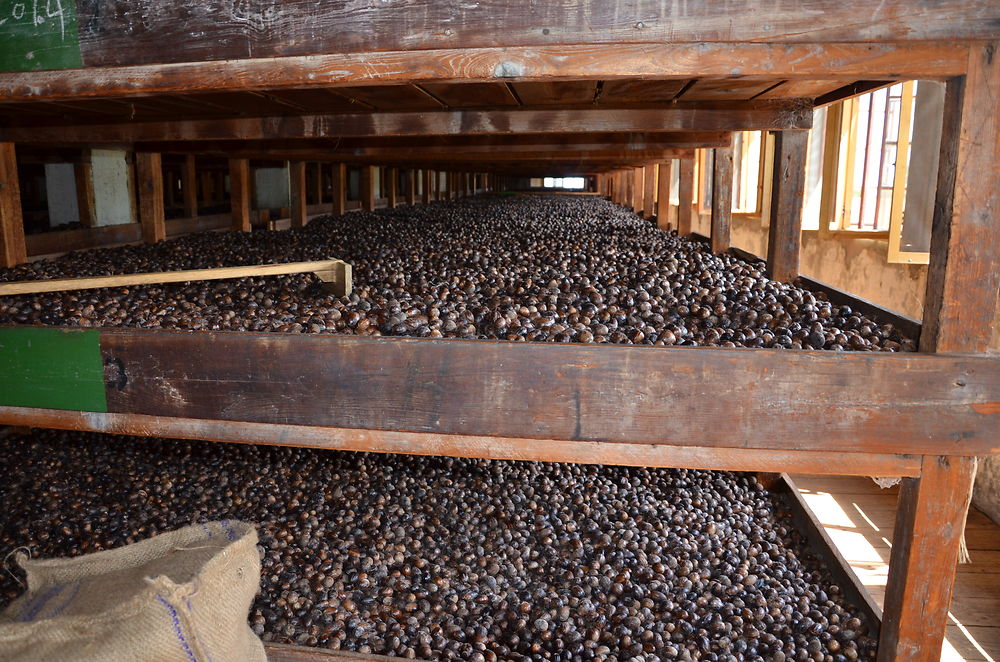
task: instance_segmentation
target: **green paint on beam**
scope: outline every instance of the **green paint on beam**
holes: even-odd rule
[[[0,71],[22,71],[75,68],[83,67],[78,32],[75,0],[0,0]]]
[[[106,412],[107,406],[103,365],[98,330],[70,330],[51,328],[0,328],[0,405],[83,411]]]

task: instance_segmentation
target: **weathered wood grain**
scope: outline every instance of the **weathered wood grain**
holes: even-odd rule
[[[290,201],[291,205],[290,212],[290,228],[303,228],[307,222],[307,197],[306,162],[299,160],[292,160],[289,165]]]
[[[784,131],[774,133],[774,161],[772,180],[767,264],[768,274],[772,279],[784,282],[792,282],[799,274],[800,241],[808,143],[808,131]]]
[[[711,215],[711,243],[712,251],[716,253],[723,253],[729,250],[731,242],[733,174],[734,168],[734,152],[732,141],[729,146],[713,149],[713,157]]]
[[[663,109],[517,110],[358,113],[208,120],[191,120],[35,127],[8,127],[0,129],[0,139],[18,142],[45,143],[49,142],[72,143],[164,141],[236,140],[368,136],[522,134],[555,132],[634,131],[711,131],[809,129],[812,122],[811,106],[805,100],[768,100],[732,103],[724,102],[679,102]]]
[[[679,196],[678,221],[678,235],[684,237],[690,235],[693,230],[693,217],[694,211],[693,207],[694,179],[694,158],[679,158],[679,182],[678,186]]]
[[[162,169],[162,156],[158,153],[138,152],[136,156],[137,177],[138,181],[139,217],[143,240],[147,243],[153,243],[166,239],[166,233],[164,207],[164,193]]]
[[[993,358],[890,354],[513,344],[484,341],[377,339],[269,334],[180,333],[109,329],[101,333],[105,358],[125,368],[125,386],[108,391],[109,411],[167,416],[451,434],[753,448],[956,454],[981,454],[1000,450],[995,431],[1000,418],[1000,362]]]
[[[644,218],[651,218],[654,214],[656,183],[656,164],[644,166],[643,179],[643,198],[641,212]],[[668,155],[663,154],[655,160],[660,160]]]
[[[16,157],[14,144],[9,142],[0,142],[0,267],[11,267],[25,262],[27,258]]]
[[[657,172],[656,213],[657,223],[657,227],[662,230],[670,230],[670,225],[669,219],[670,201],[671,176],[674,165],[674,160],[668,160],[660,163]]]
[[[975,458],[924,456],[920,478],[904,478],[900,491],[884,606],[885,615],[878,650],[878,662],[938,661],[947,622],[963,525],[970,502],[975,470]]]
[[[187,218],[196,218],[198,214],[197,168],[196,156],[193,154],[186,154],[182,171],[182,183],[181,185],[183,197],[184,213]]]
[[[374,171],[375,167],[370,165],[361,167],[360,191],[362,211],[374,211],[376,204],[376,192],[374,186],[374,181],[375,175]]]
[[[229,159],[231,213],[232,219],[232,229],[247,232],[251,231],[250,213],[251,209],[251,198],[250,194],[251,182],[251,173],[248,159],[242,158]]]
[[[1000,168],[1000,114],[995,111],[1000,95],[1000,54],[995,43],[972,48],[968,76],[949,81],[946,90],[944,120],[933,221],[921,348],[925,351],[985,351],[990,347],[1000,288]]]

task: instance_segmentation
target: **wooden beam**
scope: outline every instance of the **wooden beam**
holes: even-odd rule
[[[193,154],[186,154],[182,172],[182,182],[181,184],[183,196],[184,212],[186,218],[196,218],[198,214],[197,173],[197,167],[196,156]]]
[[[15,148],[14,143],[0,142],[0,267],[12,267],[27,261],[26,250]]]
[[[250,212],[251,206],[250,193],[251,173],[248,159],[229,159],[230,190],[232,221],[232,230],[251,232]]]
[[[405,203],[410,206],[414,206],[416,202],[417,174],[417,170],[413,168],[409,168],[405,170],[406,176],[406,180]]]
[[[772,180],[767,265],[769,278],[783,282],[792,282],[799,274],[800,239],[809,133],[805,131],[784,131],[774,133],[774,166],[772,172]]]
[[[431,170],[425,168],[422,170],[423,176],[423,188],[421,198],[422,204],[429,204],[432,198],[432,185],[433,175]]]
[[[669,442],[673,445],[854,452],[979,455],[1000,451],[996,430],[1000,420],[1000,360],[983,356],[803,351],[598,346],[284,334],[201,333],[108,329],[99,332],[102,360],[122,367],[126,384],[106,389],[107,411],[173,417],[467,435],[482,435],[643,444]],[[171,375],[169,391],[162,388],[165,371]],[[705,398],[704,393],[727,393],[726,398]]]
[[[74,164],[74,175],[80,223],[85,228],[95,228],[96,214],[92,167],[91,163],[82,161]]]
[[[360,188],[361,204],[362,211],[374,211],[376,207],[376,194],[374,185],[375,175],[375,166],[368,165],[361,168]]]
[[[313,196],[316,204],[319,205],[323,203],[324,199],[325,186],[324,171],[324,163],[318,160],[315,164],[315,168],[313,182],[314,191]]]
[[[998,263],[1000,247],[1000,115],[995,111],[996,101],[1000,96],[1000,54],[995,43],[973,48],[966,77],[950,80],[946,89],[944,116],[925,303],[923,331],[920,346],[922,351],[984,351],[989,347],[997,312],[997,299],[1000,282]]]
[[[387,196],[387,205],[390,209],[397,207],[398,189],[398,169],[394,167],[386,168],[386,172],[388,179]]]
[[[643,193],[642,214],[644,218],[651,218],[654,214],[656,182],[656,164],[644,166],[643,179]]]
[[[147,243],[154,243],[166,239],[162,166],[161,154],[155,153],[138,152],[136,156],[137,171],[139,187],[139,218],[142,230],[143,241]]]
[[[661,162],[658,167],[656,202],[656,209],[657,227],[662,230],[669,230],[671,226],[669,221],[670,205],[670,194],[672,171],[674,164],[674,160]]]
[[[332,204],[331,213],[338,216],[346,213],[348,186],[347,179],[346,164],[340,162],[332,164],[332,172],[331,176],[332,188]]]
[[[812,106],[808,100],[791,99],[736,102],[677,102],[659,109],[519,110],[447,110],[428,112],[349,113],[274,117],[119,123],[70,126],[3,127],[0,131],[0,140],[37,143],[109,143],[155,141],[253,140],[288,138],[314,138],[380,136],[464,135],[565,132],[619,132],[777,130],[811,128]]]
[[[723,253],[729,250],[731,240],[732,194],[734,149],[730,146],[725,148],[717,148],[713,150],[712,194],[711,217],[711,245],[713,253]]]
[[[770,450],[624,443],[485,436],[472,436],[337,428],[269,423],[255,423],[114,413],[100,413],[4,406],[0,406],[0,423],[13,426],[98,431],[102,433],[147,436],[152,430],[160,437],[343,450],[513,460],[573,462],[578,463],[694,469],[779,472],[782,468],[798,473],[849,475],[887,475],[912,476],[919,474],[921,457],[916,455],[798,450]]]
[[[341,288],[350,293],[350,268],[345,271],[343,262],[339,260],[323,260],[317,261],[198,269],[164,272],[133,273],[104,276],[26,281],[0,282],[0,296],[4,296],[139,285],[228,279],[313,272],[325,282],[341,282]]]
[[[290,183],[290,195],[291,211],[290,224],[291,228],[303,228],[308,221],[307,202],[306,162],[302,161],[291,161],[289,165]]]
[[[962,533],[971,498],[972,486],[975,475],[975,458],[924,456],[920,476],[916,478],[904,478],[899,494],[884,605],[884,613],[877,656],[878,662],[934,662],[940,659]]]
[[[572,45],[552,45],[553,34],[541,37],[549,43],[496,44],[496,35],[504,34],[491,19],[487,44],[476,45],[468,40],[448,46],[426,43],[427,36],[443,34],[436,22],[404,50],[362,47],[357,34],[379,35],[372,23],[318,54],[303,56],[257,52],[255,59],[245,59],[247,39],[259,39],[259,33],[240,36],[239,53],[228,59],[219,43],[211,42],[207,53],[192,54],[189,63],[165,64],[169,59],[157,59],[155,64],[134,66],[139,58],[152,56],[159,49],[150,49],[148,38],[117,62],[91,62],[102,69],[8,72],[0,76],[0,99],[25,100],[144,96],[212,91],[406,84],[414,81],[485,82],[508,80],[515,82],[633,78],[656,79],[729,78],[737,62],[739,75],[780,79],[865,80],[891,72],[902,78],[945,77],[963,74],[967,51],[964,44],[926,41],[905,30],[894,30],[892,21],[877,27],[891,33],[879,40],[874,29],[861,39],[827,40],[815,31],[815,17],[826,15],[811,4],[809,26],[795,35],[802,44],[748,43],[759,39],[705,39],[679,44],[672,30],[656,38],[644,27],[654,23],[647,14],[627,25],[628,36],[643,42],[630,44],[601,30],[588,31]],[[951,0],[941,10],[976,25],[983,40],[995,37],[994,23],[974,16],[966,1]],[[537,6],[521,13],[504,4],[496,16],[532,16],[532,41],[540,36]],[[166,30],[183,29],[177,44],[195,43],[189,16],[176,21]],[[869,11],[849,4],[851,16],[842,25],[857,26],[857,16]],[[571,21],[556,21],[558,34],[571,33],[564,28],[579,23],[575,16]],[[724,14],[728,25],[755,21],[733,20],[734,13]],[[906,3],[897,16],[918,14]],[[354,44],[358,53],[337,52],[346,44]],[[464,27],[453,38],[470,39],[469,30]],[[283,30],[281,40],[286,44],[294,43]],[[152,34],[145,24],[136,34]],[[779,17],[769,16],[768,23],[773,26]],[[316,25],[312,15],[302,23]],[[609,40],[609,44],[595,45],[594,40]],[[319,43],[311,38],[299,44]],[[295,24],[282,19],[283,26]]]
[[[693,158],[680,158],[679,163],[679,198],[678,221],[678,234],[683,237],[689,236],[693,231],[693,214],[694,170],[695,163]]]

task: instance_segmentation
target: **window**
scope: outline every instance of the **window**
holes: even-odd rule
[[[762,133],[758,131],[741,131],[735,137],[734,152],[733,212],[751,214],[757,213],[760,207],[761,181],[761,170],[763,154],[762,145]]]
[[[554,188],[565,189],[582,190],[585,186],[585,177],[545,177],[543,181],[544,188]]]

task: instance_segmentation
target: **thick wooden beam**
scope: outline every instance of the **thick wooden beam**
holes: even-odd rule
[[[374,182],[375,178],[375,166],[369,166],[361,167],[360,189],[361,205],[362,211],[374,211],[376,207],[376,194]]]
[[[904,478],[899,495],[884,606],[884,612],[877,657],[879,662],[935,662],[940,659],[963,529],[971,498],[972,485],[975,475],[975,457],[936,457],[928,454],[923,459],[919,478]]]
[[[405,204],[412,206],[416,203],[417,175],[417,170],[413,168],[409,168],[405,170],[406,176]]]
[[[712,194],[711,215],[711,248],[714,253],[722,253],[728,251],[731,241],[733,162],[734,157],[733,146],[723,148],[717,148],[713,150]]]
[[[13,143],[0,142],[0,267],[11,267],[27,261],[26,250],[15,148]]]
[[[421,199],[422,204],[429,204],[432,199],[432,183],[434,178],[431,170],[425,168],[422,170],[423,184]]]
[[[387,206],[394,209],[397,205],[398,191],[398,168],[391,167],[386,169],[386,175],[388,179],[386,190]]]
[[[358,338],[292,334],[192,333],[114,329],[99,332],[100,365],[118,365],[121,375],[108,386],[100,373],[95,380],[106,393],[107,412],[157,416],[465,435],[486,435],[584,441],[781,450],[966,455],[1000,452],[1000,361],[984,356],[803,351],[592,346],[448,340]],[[32,381],[0,393],[21,398],[30,395]],[[60,338],[88,332],[59,330]],[[705,398],[704,393],[726,393],[726,398]],[[0,404],[25,406],[9,399]]]
[[[184,209],[185,217],[190,218],[196,218],[198,214],[197,173],[197,167],[196,156],[193,154],[186,154],[182,174],[182,180],[181,184],[184,202]]]
[[[140,152],[136,156],[137,172],[139,187],[139,218],[142,230],[143,240],[147,243],[154,243],[166,239],[162,166],[161,154]]]
[[[295,228],[301,228],[306,225],[308,216],[307,207],[307,200],[306,163],[302,161],[291,161],[289,165],[290,183],[290,200],[291,206],[290,227]]]
[[[643,167],[633,167],[631,170],[631,193],[629,205],[634,212],[641,216],[643,212],[644,198],[643,199],[644,187],[644,177],[645,173]]]
[[[332,203],[331,214],[340,216],[346,213],[346,208],[348,188],[346,166],[344,163],[332,163],[332,170],[331,178],[332,186]]]
[[[944,120],[933,221],[923,329],[920,346],[922,351],[985,351],[989,346],[997,313],[997,298],[1000,287],[1000,151],[1000,114],[995,111],[1000,94],[1000,54],[996,43],[972,48],[967,77],[949,80],[946,90]]]
[[[74,175],[80,223],[85,228],[94,228],[96,223],[96,213],[92,166],[90,162],[82,161],[74,164]]]
[[[618,132],[776,130],[811,128],[812,108],[807,99],[734,102],[679,102],[657,109],[521,110],[447,110],[428,112],[349,113],[274,117],[97,124],[74,126],[7,127],[0,129],[0,140],[37,143],[106,143],[160,141],[244,140],[378,136],[464,135],[565,132]]]
[[[693,215],[694,171],[695,162],[693,158],[680,158],[679,163],[679,182],[678,235],[687,236],[693,232]]]
[[[247,232],[251,231],[250,211],[251,209],[250,188],[251,173],[248,159],[229,159],[231,209],[232,217],[232,229]]]
[[[808,131],[785,131],[774,133],[774,163],[772,175],[770,218],[768,233],[767,267],[770,278],[784,282],[792,282],[799,274],[800,239],[808,143]]]
[[[658,166],[656,201],[656,209],[657,227],[662,230],[669,230],[671,226],[669,221],[670,205],[670,194],[672,170],[674,166],[674,160],[661,162]]]
[[[427,35],[443,35],[437,22],[404,50],[358,47],[358,53],[339,53],[346,43],[358,45],[357,34],[379,34],[371,23],[318,55],[280,57],[260,52],[247,60],[247,41],[259,39],[259,32],[240,38],[239,54],[226,59],[224,47],[213,41],[208,52],[193,55],[189,63],[163,64],[169,59],[156,59],[156,64],[137,66],[136,57],[163,57],[150,48],[149,28],[142,26],[143,43],[116,62],[93,62],[101,70],[27,71],[0,75],[0,99],[52,99],[142,96],[228,90],[253,90],[409,83],[415,81],[484,82],[511,80],[516,82],[631,78],[648,79],[729,78],[737,62],[739,75],[782,79],[865,80],[891,72],[902,78],[945,77],[963,74],[967,60],[964,44],[928,41],[891,27],[882,44],[878,38],[823,40],[813,24],[797,35],[803,44],[747,43],[758,39],[704,39],[680,44],[672,32],[658,38],[629,24],[628,35],[643,42],[630,44],[616,38],[601,46],[591,42],[607,39],[611,33],[593,30],[570,45],[552,46],[553,36],[567,34],[565,21],[539,44],[522,41],[504,45],[496,44],[497,35],[503,34],[491,18],[489,44],[457,43],[450,47],[423,43]],[[995,37],[995,24],[972,15],[965,1],[952,0],[943,11],[970,19],[987,39]],[[521,13],[504,4],[497,16],[531,15],[533,38],[540,36],[536,5]],[[189,16],[173,24],[184,33],[176,42],[186,45],[193,42]],[[849,4],[851,16],[843,24],[857,26],[857,16],[869,12],[868,6],[858,9]],[[471,37],[463,21],[463,29],[453,31],[456,40]],[[741,22],[728,10],[724,17],[729,26]],[[812,3],[807,14],[824,16]],[[636,20],[645,27],[651,17],[645,15]],[[908,3],[902,15],[916,13]],[[293,44],[283,27],[281,39]],[[903,36],[922,43],[900,43]],[[314,26],[314,16],[304,22]],[[311,39],[298,44],[318,43]],[[773,26],[777,16],[767,20]]]
[[[656,182],[656,164],[644,166],[643,181],[643,193],[642,214],[644,218],[651,218],[654,214]]]

